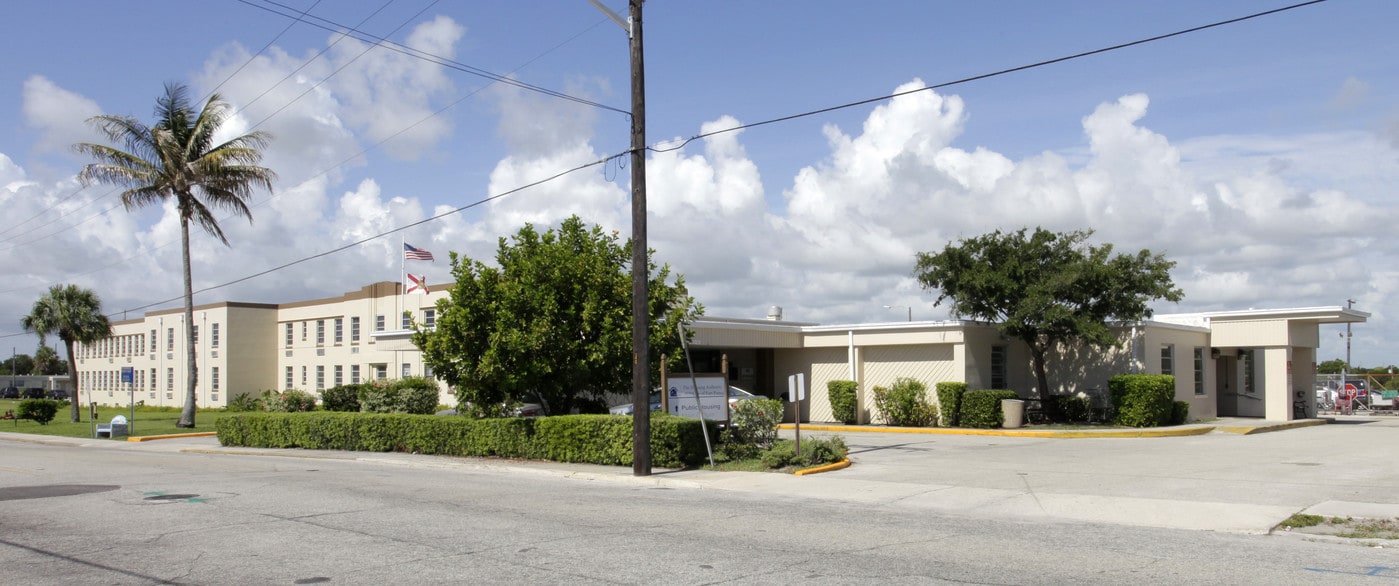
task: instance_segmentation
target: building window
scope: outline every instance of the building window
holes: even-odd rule
[[[343,385],[343,365],[334,365],[334,385],[338,387]]]
[[[433,378],[433,370],[430,364],[425,363],[423,369],[424,367],[424,372],[423,376],[426,378],[431,379]]]
[[[375,316],[375,324],[374,331],[379,332],[384,331],[386,322],[384,315],[380,314]]]
[[[215,393],[219,391],[220,387],[219,371],[219,367],[211,367],[211,391]]]
[[[1174,375],[1174,347],[1170,344],[1163,344],[1161,348],[1161,374],[1166,375]]]
[[[175,336],[174,335],[174,327],[170,328],[167,328],[167,352],[172,352],[174,349]]]
[[[374,370],[375,380],[383,380],[387,378],[387,365],[383,363],[372,365]]]
[[[150,332],[150,352],[154,354],[157,350],[157,330],[152,329]]]
[[[407,330],[412,327],[412,323],[411,312],[406,311],[402,314],[401,321],[401,330]]]
[[[167,393],[173,391],[174,383],[174,368],[167,368],[167,382],[166,389]]]
[[[308,370],[306,366],[301,366],[301,387],[304,388],[307,386],[308,376]]]
[[[157,381],[158,377],[156,368],[151,368],[149,375],[149,391],[154,392],[157,390]]]
[[[1243,375],[1243,389],[1244,393],[1252,394],[1256,392],[1255,383],[1255,355],[1253,350],[1241,350],[1239,357],[1240,369]]]
[[[316,365],[316,389],[320,390],[325,388],[325,365]]]
[[[401,366],[401,378],[407,378],[411,376],[411,365],[408,363],[403,363]]]
[[[424,323],[425,327],[430,328],[435,327],[435,319],[436,315],[435,310],[436,309],[431,308],[427,309],[424,309]]]
[[[350,339],[352,343],[360,341],[360,317],[356,316],[352,316],[350,324]]]
[[[360,366],[356,364],[351,366],[350,370],[351,376],[351,384],[360,384]]]
[[[285,366],[285,373],[284,390],[289,390],[293,388],[294,382],[294,367],[290,366]]]
[[[335,318],[334,323],[334,344],[340,344],[343,342],[343,318]]]
[[[303,342],[307,341],[308,333],[308,322],[304,321],[301,324],[301,339]]]
[[[293,345],[293,323],[285,323],[285,338],[284,345],[289,347]]]
[[[214,322],[211,326],[211,333],[210,344],[211,348],[219,348],[220,339],[219,324]]]
[[[993,346],[991,349],[991,359],[990,363],[991,371],[991,389],[1008,389],[1007,370],[1007,346]]]
[[[1194,386],[1196,395],[1205,395],[1205,349],[1202,347],[1194,347]]]
[[[316,320],[316,345],[322,345],[325,343],[325,320]]]

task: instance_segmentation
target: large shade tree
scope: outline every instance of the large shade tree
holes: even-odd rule
[[[500,238],[495,266],[451,253],[451,261],[456,282],[448,298],[437,302],[438,316],[434,327],[418,327],[413,339],[436,376],[456,387],[460,408],[480,416],[498,413],[502,405],[539,401],[548,413],[603,411],[607,394],[628,394],[632,370],[630,246],[596,225],[590,229],[576,216],[541,234],[528,224],[509,241]],[[702,312],[687,292],[682,275],[671,281],[669,266],[657,267],[648,260],[650,335],[653,373],[659,369],[659,355],[667,354],[679,364],[678,321]]]
[[[190,225],[194,223],[226,245],[230,245],[214,212],[219,211],[252,219],[247,202],[256,186],[271,191],[275,173],[259,164],[270,135],[260,130],[215,143],[217,133],[231,114],[229,105],[214,93],[196,113],[184,85],[167,83],[164,94],[157,98],[154,124],[149,126],[130,116],[101,115],[89,119],[89,123],[119,147],[88,143],[75,144],[75,149],[96,159],[79,174],[84,183],[98,182],[126,187],[120,196],[127,210],[172,201],[180,219],[187,360],[187,394],[177,427],[195,428],[197,374],[190,253]]]
[[[110,322],[102,312],[100,299],[95,292],[70,284],[53,286],[35,302],[30,313],[22,318],[21,324],[26,331],[38,334],[41,347],[45,346],[48,335],[57,335],[63,343],[68,359],[68,369],[74,389],[79,389],[79,373],[76,367],[75,343],[88,344],[109,336],[111,332]],[[80,421],[79,401],[76,395],[71,399],[71,420],[75,423]]]
[[[1023,228],[1015,232],[994,232],[948,244],[940,253],[918,252],[915,274],[923,288],[938,290],[937,304],[950,299],[953,315],[992,322],[1004,336],[1024,342],[1029,348],[1040,396],[1050,391],[1046,365],[1047,353],[1061,344],[1080,341],[1097,346],[1115,346],[1119,339],[1109,322],[1142,320],[1153,315],[1148,303],[1158,299],[1178,302],[1183,292],[1175,287],[1169,273],[1175,263],[1145,249],[1133,254],[1112,255],[1112,244],[1088,245],[1092,231],[1051,232],[1037,227],[1032,234]]]

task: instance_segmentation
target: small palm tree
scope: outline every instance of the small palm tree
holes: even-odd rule
[[[216,144],[213,137],[230,115],[229,106],[215,93],[195,116],[184,85],[167,83],[164,94],[157,99],[154,126],[147,126],[131,116],[96,115],[87,121],[114,144],[124,144],[125,150],[105,145],[81,143],[74,148],[98,161],[85,166],[79,177],[85,183],[99,182],[127,187],[120,197],[128,210],[174,199],[181,225],[187,355],[187,395],[177,427],[194,428],[197,373],[193,323],[193,294],[188,226],[194,222],[225,244],[229,244],[213,212],[217,209],[252,219],[246,202],[257,185],[270,191],[276,176],[271,170],[257,165],[271,136],[259,130]]]
[[[71,400],[71,420],[75,423],[80,421],[79,401],[75,391],[79,388],[79,377],[75,357],[75,343],[91,343],[109,336],[111,332],[110,322],[102,312],[100,298],[91,290],[69,284],[52,286],[49,291],[36,301],[29,315],[22,317],[22,326],[26,331],[39,334],[41,348],[45,346],[47,336],[56,334],[63,343],[67,354],[69,371],[75,392]]]

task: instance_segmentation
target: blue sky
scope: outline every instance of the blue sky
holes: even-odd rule
[[[1331,0],[1318,5],[1047,67],[734,133],[650,157],[651,244],[690,284],[711,315],[761,318],[769,304],[783,305],[790,320],[830,323],[894,320],[884,305],[913,306],[915,320],[948,317],[911,279],[914,253],[997,228],[1091,229],[1121,249],[1150,248],[1175,259],[1185,302],[1158,306],[1159,312],[1342,304],[1349,297],[1375,318],[1355,330],[1354,363],[1392,364],[1399,299],[1394,295],[1393,186],[1399,177],[1399,103],[1392,31],[1399,6],[1382,0]],[[215,87],[239,110],[238,129],[257,123],[277,137],[265,163],[281,175],[275,195],[258,194],[253,223],[229,221],[230,249],[196,238],[195,285],[219,284],[454,208],[627,148],[627,121],[621,114],[514,89],[353,40],[272,13],[266,0],[189,2],[150,0],[138,3],[66,1],[8,6],[11,29],[0,41],[0,203],[8,220],[0,230],[0,336],[18,332],[17,319],[49,284],[75,282],[96,289],[113,312],[179,296],[178,232],[165,210],[122,211],[107,187],[79,190],[73,179],[83,163],[66,145],[96,139],[81,121],[99,112],[147,117],[164,82],[184,82],[200,97]],[[645,15],[648,139],[652,144],[1009,68],[1285,6],[1291,2],[681,2],[652,0]],[[281,0],[289,7],[490,71],[622,109],[629,108],[626,36],[585,1],[475,2]],[[546,227],[573,213],[625,233],[629,228],[626,169],[612,163],[407,231],[407,241],[439,254],[424,270],[433,283],[449,279],[446,250],[483,258],[526,220]],[[398,275],[397,236],[199,296],[197,302],[291,300],[334,295]],[[1327,331],[1321,358],[1342,356],[1345,347]],[[31,353],[35,340],[16,335],[12,344]]]

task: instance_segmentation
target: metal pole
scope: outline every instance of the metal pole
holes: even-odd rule
[[[707,425],[698,391],[698,386],[685,333],[684,321],[678,321],[677,328],[690,376],[696,406],[700,419],[710,465],[712,469],[717,468],[714,460],[713,451],[709,438]],[[727,408],[727,377],[725,377],[724,400]],[[662,388],[662,397],[668,393]]]
[[[645,155],[645,120],[642,0],[629,0],[630,47],[632,104],[631,115],[632,251],[632,306],[633,320],[632,337],[634,352],[632,397],[633,401],[633,471],[635,476],[650,476],[651,470],[649,390],[649,301]]]

